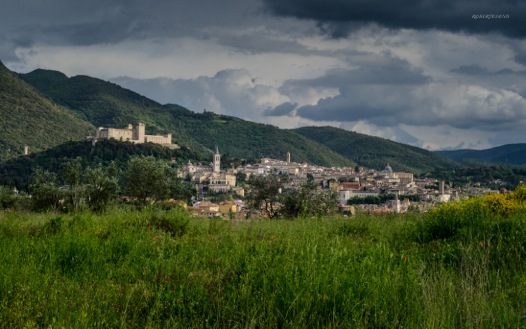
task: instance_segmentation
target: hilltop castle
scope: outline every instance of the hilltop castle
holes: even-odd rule
[[[95,140],[102,139],[114,139],[123,141],[127,141],[138,144],[143,143],[152,143],[159,144],[165,146],[172,147],[176,147],[172,142],[172,134],[158,135],[145,135],[145,123],[138,123],[138,125],[134,127],[130,124],[124,129],[99,127],[96,133]]]

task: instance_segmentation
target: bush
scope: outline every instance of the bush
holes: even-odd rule
[[[163,211],[155,209],[151,209],[146,211],[146,218],[149,226],[151,226],[161,230],[167,233],[173,237],[181,237],[187,232],[187,228],[190,221],[188,215],[183,210],[179,210]]]
[[[439,239],[441,240],[454,238],[465,229],[469,229],[473,233],[485,231],[490,224],[495,222],[500,219],[507,219],[520,212],[525,210],[526,192],[526,185],[520,185],[515,192],[500,194],[493,194],[458,202],[447,203],[440,206],[427,213],[417,225],[416,237],[419,242],[427,242]]]
[[[8,187],[0,186],[0,209],[6,209],[11,208],[14,206],[16,199],[15,195],[13,193]]]

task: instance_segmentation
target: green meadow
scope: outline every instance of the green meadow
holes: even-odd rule
[[[515,193],[445,205],[429,213],[392,215],[381,217],[359,214],[353,217],[312,218],[291,220],[270,220],[232,221],[192,218],[184,210],[155,208],[110,210],[103,214],[41,214],[12,211],[0,211],[0,327],[5,328],[513,328],[526,327],[526,214],[522,190]]]

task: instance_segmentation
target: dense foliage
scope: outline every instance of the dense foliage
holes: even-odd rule
[[[526,166],[518,167],[519,166],[511,167],[499,165],[495,166],[486,166],[471,168],[466,168],[454,170],[444,170],[431,172],[425,175],[426,176],[448,181],[454,185],[452,186],[460,186],[467,187],[477,185],[484,187],[489,187],[495,189],[505,188],[508,189],[512,189],[517,186],[522,182],[526,182]]]
[[[390,200],[394,200],[397,196],[394,194],[380,194],[376,196],[358,197],[354,197],[348,200],[347,203],[348,205],[367,204],[376,204],[376,205],[384,203]],[[415,194],[416,195],[402,195],[398,196],[399,200],[407,200],[411,201],[416,202],[420,201],[420,196]]]
[[[120,171],[125,169],[130,158],[134,156],[152,156],[158,159],[174,161],[179,165],[183,165],[189,160],[195,161],[200,159],[199,155],[185,148],[174,150],[155,144],[135,144],[110,140],[100,140],[93,146],[90,141],[74,142],[69,142],[54,148],[49,149],[43,152],[36,153],[10,160],[0,164],[0,185],[15,187],[19,189],[27,189],[33,178],[33,168],[40,167],[50,172],[57,174],[60,184],[64,181],[62,174],[62,169],[64,164],[73,159],[80,158],[82,167],[95,167],[99,165],[106,166],[113,162]]]
[[[329,216],[333,214],[337,211],[338,195],[336,191],[332,190],[326,190],[318,189],[316,184],[311,181],[304,184],[297,189],[286,190],[281,197],[281,206],[280,213],[285,218],[305,218]]]
[[[141,210],[115,209],[103,215],[84,213],[69,215],[0,212],[0,326],[8,328],[65,327],[85,328],[114,327],[139,328],[152,327],[193,328],[350,328],[518,328],[526,326],[526,277],[524,273],[526,256],[526,190],[523,185],[513,193],[490,196],[444,205],[426,214],[377,217],[362,214],[346,219],[337,217],[288,221],[257,220],[236,222],[211,219],[190,219],[183,211],[146,208]]]
[[[463,163],[469,166],[473,166],[477,167],[485,165],[494,165],[498,164],[505,165],[526,165],[526,144],[510,144],[483,150],[461,150],[437,151],[436,153],[449,158],[455,161]]]
[[[423,149],[403,144],[398,143],[385,139],[366,135],[332,127],[304,127],[292,130],[295,132],[318,142],[358,164],[367,168],[382,170],[388,162],[394,171],[407,171],[415,173],[421,173],[433,170],[452,169],[461,168],[462,166],[455,162],[446,158]]]
[[[101,162],[95,165],[83,166],[82,158],[64,159],[59,172],[54,172],[38,167],[33,170],[31,184],[27,187],[31,197],[24,195],[17,196],[14,189],[0,186],[0,209],[9,209],[46,211],[77,212],[86,210],[100,212],[124,198],[137,201],[137,205],[143,206],[151,202],[177,199],[187,203],[196,195],[195,186],[179,177],[177,169],[171,165],[168,161],[155,158],[151,156],[137,155],[130,157],[121,170],[113,161],[106,165]]]
[[[246,200],[247,206],[250,210],[267,217],[270,219],[280,217],[280,203],[282,199],[281,192],[284,186],[289,180],[288,175],[275,173],[265,175],[251,176],[248,182],[249,187],[246,196]]]
[[[0,62],[0,162],[23,154],[25,145],[29,146],[31,152],[42,150],[55,146],[70,140],[81,140],[94,132],[94,127],[89,123],[78,118],[69,110],[58,105],[42,95],[29,85],[20,79]]]
[[[149,200],[158,201],[173,198],[177,198],[189,202],[192,196],[196,195],[194,186],[178,177],[177,170],[164,161],[160,161],[153,157],[132,157],[123,175],[125,194],[128,196],[135,197],[139,200],[145,203]]]
[[[319,190],[311,179],[296,189],[289,189],[285,190],[284,187],[290,180],[288,175],[275,172],[264,176],[252,176],[247,182],[247,193],[245,197],[246,206],[252,213],[272,219],[279,218],[286,218],[290,219],[310,217],[318,217],[331,215],[337,211],[337,192],[330,190]]]

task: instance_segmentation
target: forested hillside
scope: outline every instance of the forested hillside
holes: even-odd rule
[[[55,101],[75,111],[79,117],[83,118],[96,126],[124,127],[129,123],[145,122],[148,133],[172,133],[174,143],[185,145],[197,152],[205,154],[210,153],[217,145],[221,153],[231,157],[258,160],[263,157],[285,158],[287,152],[291,152],[294,161],[311,163],[328,166],[351,166],[355,163],[321,145],[316,142],[290,131],[280,129],[274,126],[255,123],[228,116],[215,114],[211,112],[195,113],[177,105],[162,105],[131,91],[112,83],[85,76],[79,76],[68,78],[60,72],[39,69],[27,74],[19,75],[26,81]]]
[[[152,156],[159,159],[172,160],[179,164],[185,163],[189,160],[195,161],[200,159],[198,155],[187,149],[172,150],[162,146],[149,143],[145,144],[136,144],[107,140],[100,140],[94,147],[90,141],[69,142],[42,152],[16,158],[0,163],[0,186],[2,185],[24,189],[31,183],[34,168],[38,167],[58,174],[62,171],[64,163],[79,157],[83,167],[94,167],[98,165],[107,166],[113,161],[119,169],[123,170],[131,157],[138,155],[148,156]]]
[[[474,166],[485,164],[522,165],[526,165],[526,144],[521,143],[519,144],[510,144],[484,150],[463,150],[437,151],[436,153],[449,158],[455,161],[461,162],[467,165]]]
[[[32,87],[20,79],[0,62],[0,161],[21,155],[25,145],[29,146],[30,151],[37,151],[49,148],[71,140],[81,140],[95,131],[93,125],[76,117],[71,111],[56,104],[50,99],[45,97]]]
[[[388,162],[394,170],[420,173],[439,169],[453,169],[463,167],[454,161],[420,148],[394,142],[390,140],[349,131],[332,127],[302,127],[292,131],[312,139],[326,146],[332,150],[365,167],[376,169],[383,169]]]

